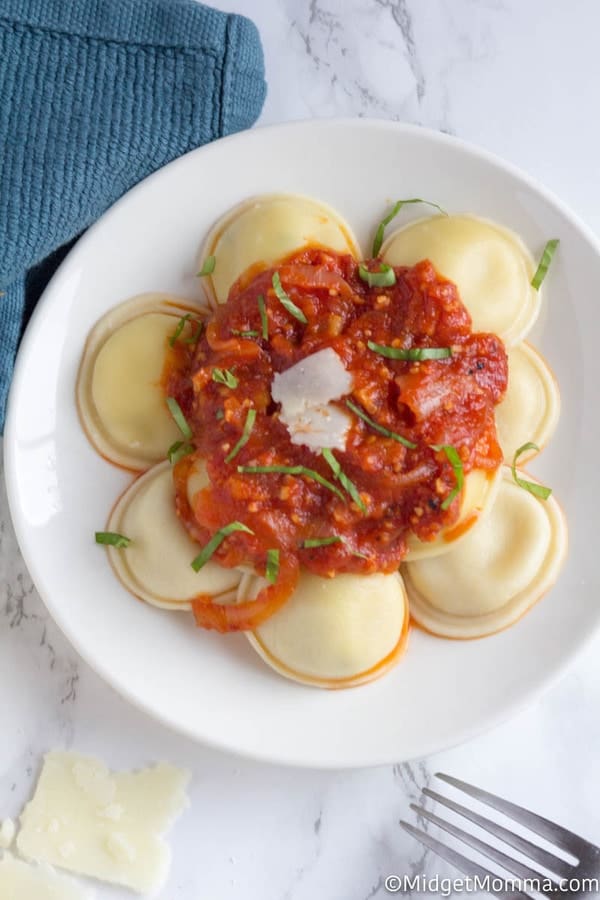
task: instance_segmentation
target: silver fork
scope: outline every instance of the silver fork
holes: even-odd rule
[[[483,889],[507,900],[518,900],[531,897],[527,890],[546,896],[576,897],[600,893],[600,848],[557,824],[513,803],[445,774],[436,773],[437,778],[501,813],[576,859],[575,863],[568,862],[494,821],[428,788],[423,789],[422,794],[462,816],[558,877],[553,877],[525,864],[420,806],[411,803],[411,809],[492,861],[516,877],[511,879],[502,878],[421,830],[404,821],[400,823],[403,828],[421,842],[465,874]]]

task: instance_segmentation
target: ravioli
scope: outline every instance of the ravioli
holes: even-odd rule
[[[187,314],[203,317],[206,309],[190,307],[185,301],[163,294],[144,294],[131,299],[110,310],[95,326],[88,337],[78,376],[77,397],[80,418],[91,443],[108,461],[136,470],[142,470],[165,458],[170,445],[181,436],[167,407],[161,381],[170,340],[181,317]],[[187,321],[181,335],[185,340],[193,326]]]
[[[208,256],[215,256],[215,270],[205,279],[214,300],[224,303],[234,282],[251,266],[266,268],[275,264],[294,251],[312,244],[317,244],[341,253],[349,253],[358,258],[358,246],[350,227],[334,209],[325,204],[307,197],[291,194],[271,194],[256,197],[245,201],[227,212],[217,223],[208,235],[200,259],[201,268]]]
[[[535,264],[529,252],[519,237],[509,230],[489,221],[468,215],[437,215],[415,221],[393,232],[383,244],[381,254],[384,262],[397,266],[410,266],[424,259],[429,259],[440,273],[457,285],[461,298],[472,318],[473,330],[497,334],[507,346],[512,346],[522,339],[534,324],[540,309],[540,294],[532,288],[531,281],[535,271]]]
[[[542,356],[530,344],[522,343],[511,349],[508,354],[509,376],[507,392],[503,400],[496,408],[496,421],[499,441],[507,461],[512,461],[516,450],[528,442],[534,442],[541,450],[547,444],[556,429],[560,413],[560,398],[558,386],[553,374]],[[519,457],[522,463],[534,455],[536,451],[527,451]]]
[[[119,499],[109,519],[107,530],[121,534],[132,540],[126,548],[107,547],[109,558],[120,581],[134,595],[154,606],[169,609],[190,609],[192,600],[199,595],[211,595],[225,601],[234,596],[241,576],[239,570],[226,568],[209,561],[197,574],[190,565],[199,552],[199,546],[188,535],[176,514],[172,471],[169,463],[165,462],[154,467],[134,482]],[[205,477],[204,463],[199,463],[195,469],[197,486],[202,486]]]
[[[454,550],[434,559],[425,559],[403,565],[402,570],[408,592],[411,614],[417,623],[434,634],[451,638],[478,638],[509,627],[534,605],[555,581],[566,556],[567,544],[567,529],[561,509],[552,496],[545,500],[537,498],[514,482],[511,470],[504,466],[500,489],[490,512]]]
[[[421,541],[413,534],[409,535],[406,562],[437,556],[449,552],[462,540],[493,505],[501,483],[501,468],[492,472],[477,469],[468,473],[465,478],[459,514],[455,523],[443,529],[432,542]]]
[[[303,571],[296,589],[285,605],[254,632],[247,634],[249,641],[264,661],[282,675],[295,681],[322,688],[338,688],[356,686],[380,677],[396,664],[404,648],[408,624],[408,609],[403,582],[399,574],[341,575],[328,579]],[[245,576],[240,585],[238,595],[241,599],[255,596],[266,581],[255,576]]]

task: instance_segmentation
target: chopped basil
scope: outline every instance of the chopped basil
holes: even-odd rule
[[[337,543],[344,543],[343,537],[335,535],[328,537],[303,540],[302,547],[307,549],[328,546]]]
[[[241,473],[252,474],[265,474],[272,473],[296,475],[301,475],[316,481],[331,491],[343,501],[345,500],[344,496],[340,490],[333,484],[322,476],[318,472],[300,465],[295,466],[275,465],[267,465],[265,466],[238,466],[237,471]]]
[[[352,555],[362,559],[369,560],[369,556],[359,551],[352,551]]]
[[[371,272],[364,264],[359,265],[358,273],[360,278],[367,283],[369,287],[386,287],[393,286],[396,282],[396,276],[393,268],[385,263],[381,263],[379,272]]]
[[[215,414],[216,419],[219,421],[223,419],[225,414],[223,409],[218,409]]]
[[[347,546],[347,539],[341,536],[334,535],[329,537],[308,539],[303,542],[301,546],[304,549],[309,549],[332,545],[337,543],[341,543]],[[368,560],[368,556],[358,551],[350,551],[352,556],[355,556],[362,559]]]
[[[231,329],[231,333],[236,336],[239,336],[245,338],[253,338],[259,336],[259,332],[254,330],[243,330]]]
[[[269,336],[268,331],[268,318],[266,310],[265,299],[262,294],[257,297],[257,302],[259,310],[261,321],[261,326],[262,338],[267,341]]]
[[[293,302],[282,287],[279,272],[275,271],[272,277],[272,285],[275,293],[279,301],[290,314],[299,321],[304,324],[307,324],[307,318],[301,309],[295,304]]]
[[[204,261],[203,265],[199,272],[197,273],[197,277],[203,277],[212,274],[215,268],[216,263],[216,259],[214,255],[209,255]]]
[[[542,485],[520,478],[517,474],[517,460],[522,454],[529,450],[539,451],[539,447],[533,442],[527,442],[517,449],[514,455],[513,462],[511,468],[514,481],[520,487],[528,491],[533,495],[541,499],[546,500],[551,496],[552,489]]]
[[[195,451],[194,445],[188,442],[179,440],[172,444],[167,453],[167,457],[170,463],[174,465],[176,463],[185,456]]]
[[[185,326],[186,322],[194,323],[197,327],[195,331],[189,337],[182,339],[182,343],[188,344],[195,343],[201,335],[203,328],[203,322],[195,317],[194,317],[192,313],[187,313],[179,319],[178,323],[174,332],[169,341],[170,346],[173,347],[181,335]]]
[[[191,316],[191,313],[187,313],[179,319],[178,323],[174,332],[169,341],[170,346],[173,347],[178,339],[181,335],[185,326],[186,322],[188,322]]]
[[[452,348],[448,347],[442,348],[400,348],[382,345],[368,340],[367,345],[369,349],[387,358],[401,360],[417,361],[431,359],[440,359],[452,357]]]
[[[113,546],[117,548],[125,548],[131,543],[131,539],[121,534],[114,532],[95,532],[95,540],[97,544]]]
[[[214,368],[212,372],[212,380],[218,383],[226,385],[228,388],[235,389],[239,383],[237,379],[231,370],[226,369]]]
[[[167,397],[166,400],[167,405],[172,417],[186,440],[189,441],[193,438],[193,433],[177,401],[174,397]]]
[[[381,425],[372,419],[359,407],[350,400],[346,400],[346,405],[360,418],[375,431],[385,436],[393,439],[410,449],[415,449],[417,444],[392,431]]]
[[[559,239],[550,239],[545,246],[539,264],[531,282],[532,287],[538,291],[545,278],[555,252],[559,244]]]
[[[458,452],[454,446],[450,445],[430,445],[435,452],[443,451],[451,465],[455,476],[456,482],[455,486],[450,493],[442,503],[440,508],[444,510],[448,509],[455,497],[459,494],[463,487],[464,481],[464,473],[462,461]]]
[[[267,552],[266,570],[265,575],[266,579],[272,583],[275,583],[277,579],[279,571],[279,561],[280,553],[279,549],[269,549]]]
[[[447,215],[447,213],[442,207],[435,203],[418,198],[411,198],[413,199],[397,200],[388,215],[384,217],[378,226],[374,240],[372,250],[372,257],[377,257],[383,243],[385,228],[398,214],[403,206],[413,204],[424,204],[437,209],[442,214]]]
[[[225,462],[229,463],[245,445],[248,441],[256,418],[256,410],[252,408],[248,410],[247,415],[241,436],[231,451],[225,458]]]
[[[194,560],[191,563],[192,568],[197,572],[206,564],[227,536],[237,531],[242,531],[249,534],[255,534],[252,530],[242,523],[235,521],[223,527],[217,531]]]
[[[196,319],[193,320],[197,326],[196,331],[192,333],[189,337],[183,339],[182,342],[186,344],[192,344],[197,342],[201,335],[204,327],[203,321]]]
[[[324,448],[321,454],[332,470],[335,476],[353,500],[363,512],[368,511],[364,503],[357,488],[354,484],[343,471],[339,462],[335,457],[330,448]]]

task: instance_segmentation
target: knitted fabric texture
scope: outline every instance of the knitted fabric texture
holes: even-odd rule
[[[255,26],[242,16],[224,14],[189,0],[0,0],[0,431],[13,363],[26,314],[52,271],[52,263],[45,259],[82,232],[125,192],[144,177],[188,150],[252,125],[260,113],[266,91],[261,43]]]

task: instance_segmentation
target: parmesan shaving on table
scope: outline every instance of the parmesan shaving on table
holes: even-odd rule
[[[9,854],[5,854],[0,861],[0,897],[4,900],[93,900],[93,894],[89,889],[80,887],[69,878],[57,874],[49,867],[32,865],[16,859]]]
[[[115,884],[123,885],[141,893],[156,893],[166,881],[171,859],[170,848],[162,837],[188,803],[185,791],[190,774],[165,763],[137,772],[110,772],[104,763],[96,758],[67,752],[52,752],[47,754],[33,799],[26,805],[20,817],[21,829],[17,838],[17,849],[24,858],[53,865]]]

